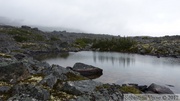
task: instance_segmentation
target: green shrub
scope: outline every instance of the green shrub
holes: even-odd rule
[[[93,44],[92,48],[99,49],[101,50],[99,51],[118,51],[120,52],[129,51],[132,46],[136,44],[137,43],[129,38],[123,37],[125,38],[117,38],[119,39],[112,38],[111,40],[107,39],[104,39],[98,40],[95,42]]]
[[[92,40],[87,38],[78,38],[75,40],[75,44],[79,45],[79,46],[84,48],[85,46],[86,48],[87,44],[92,43]]]
[[[14,36],[13,39],[14,37],[15,41],[19,42],[23,42],[28,40],[28,38],[23,36]]]
[[[37,34],[33,34],[35,35],[33,36],[36,41],[44,41],[46,39],[41,35]]]
[[[52,41],[56,41],[61,40],[57,37],[53,36],[49,39]]]
[[[140,90],[134,87],[128,86],[124,86],[120,88],[121,91],[125,93],[131,93],[136,94],[140,94],[142,92]]]
[[[8,34],[13,35],[32,35],[32,32],[28,31],[29,30],[15,28],[13,29],[8,31]]]

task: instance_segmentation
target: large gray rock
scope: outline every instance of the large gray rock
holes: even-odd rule
[[[103,73],[102,72],[103,70],[97,67],[91,66],[93,65],[89,65],[82,63],[77,63],[73,66],[72,70],[73,70],[80,73],[82,75],[91,79],[96,78],[102,75]]]
[[[22,63],[15,63],[13,64],[12,64],[5,66],[0,67],[0,80],[3,81],[11,83],[16,83],[18,81],[26,79],[30,74],[26,66]]]
[[[53,88],[53,87],[57,82],[58,78],[52,74],[51,74],[47,76],[42,80],[41,80],[39,84],[45,85],[51,87],[49,88]]]
[[[65,68],[58,65],[52,65],[51,72],[52,70],[53,75],[58,76],[56,77],[61,77],[62,74],[67,74],[65,73],[69,72],[69,70]]]
[[[83,77],[78,73],[71,70],[65,68],[58,65],[52,65],[52,67],[49,71],[50,74],[44,77],[45,78],[41,81],[40,82],[39,84],[47,85],[48,86],[52,88],[53,88],[55,84],[59,81],[61,82],[68,81],[73,81],[85,79],[84,77]]]
[[[44,101],[50,99],[50,94],[47,90],[42,88],[43,87],[35,86],[34,86],[30,84],[17,84],[19,85],[15,85],[12,89],[12,95],[17,95],[15,94],[20,95],[27,95],[32,98],[39,100],[43,100]]]
[[[102,83],[93,81],[91,80],[84,80],[80,81],[72,81],[66,82],[62,88],[62,90],[71,94],[78,95],[80,95],[84,93],[89,93],[93,92],[96,87],[102,85]]]
[[[40,62],[36,60],[35,60],[32,58],[24,58],[26,59],[22,60],[24,65],[26,65],[26,67],[27,67],[29,72],[32,74],[41,74],[46,75],[51,74],[49,72],[51,68],[51,67],[48,63],[44,62]]]
[[[148,87],[148,91],[151,91],[158,94],[174,94],[170,89],[164,86],[161,86],[153,83]]]

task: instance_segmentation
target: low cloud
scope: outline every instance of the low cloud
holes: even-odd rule
[[[15,19],[22,19],[19,23],[30,25],[34,25],[52,27],[60,27],[76,29],[81,30],[84,32],[93,33],[112,34],[114,35],[129,36],[146,35],[155,36],[172,35],[176,34],[180,35],[180,14],[178,10],[180,9],[180,0],[0,0],[0,8],[1,16],[11,19],[13,21],[18,21]]]

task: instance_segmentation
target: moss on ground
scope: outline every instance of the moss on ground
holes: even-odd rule
[[[11,58],[11,56],[3,53],[0,53],[0,57],[7,58]]]
[[[0,87],[3,86],[12,86],[12,85],[6,82],[2,81],[0,81]]]
[[[122,86],[121,88],[120,86],[120,91],[124,92],[122,93],[127,93],[140,94],[142,92],[140,90],[134,87],[130,86]]]
[[[75,96],[70,94],[67,94],[66,92],[54,90],[51,90],[51,94],[50,101],[67,101],[67,100],[75,98]]]
[[[106,89],[110,88],[111,85],[109,84],[105,84],[98,86],[94,89],[97,91],[99,91],[101,89]]]
[[[19,82],[22,84],[31,84],[35,85],[39,83],[44,77],[44,75],[40,75],[36,74],[38,75],[33,75],[28,78]]]
[[[12,50],[12,52],[21,53],[25,52],[23,51],[25,50]]]

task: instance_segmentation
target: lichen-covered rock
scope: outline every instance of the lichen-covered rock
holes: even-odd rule
[[[50,93],[45,89],[39,86],[35,86],[30,84],[17,84],[19,85],[15,85],[12,89],[12,95],[17,95],[15,94],[20,95],[27,95],[32,98],[34,98],[38,100],[43,100],[44,101],[50,99]]]

